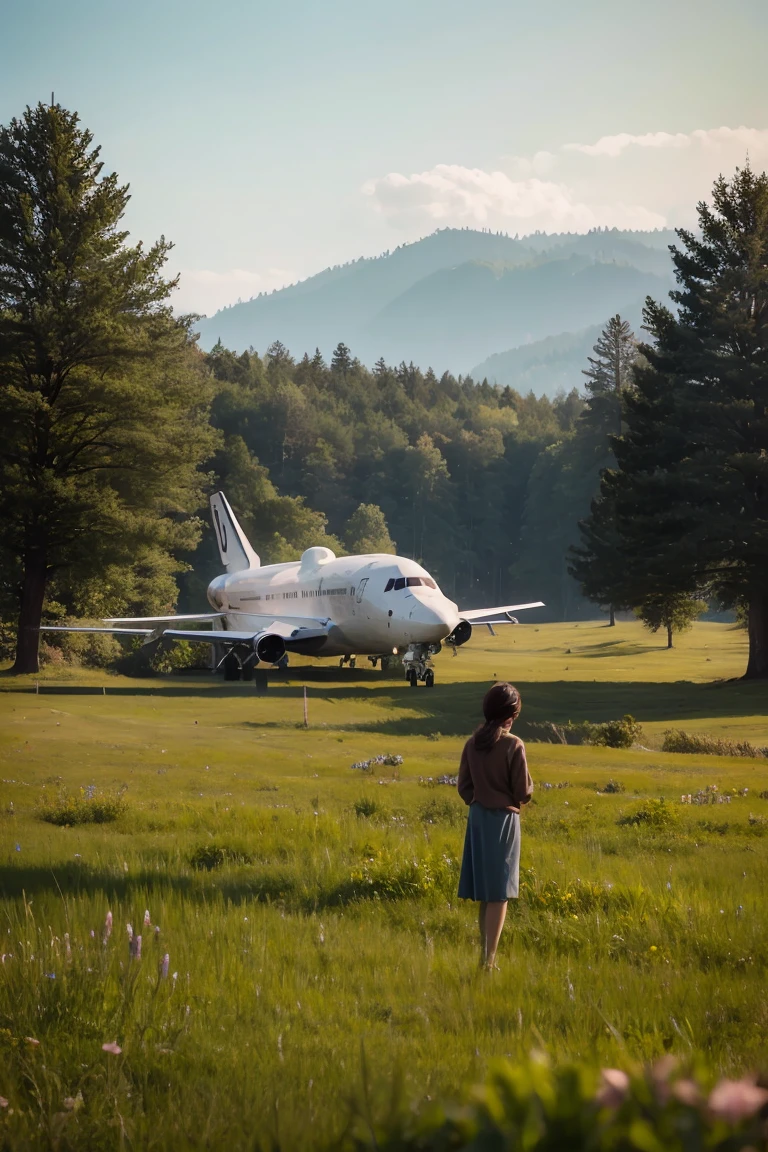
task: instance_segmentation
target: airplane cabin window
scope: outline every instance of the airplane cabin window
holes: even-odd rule
[[[402,590],[406,586],[406,582],[405,578],[400,577],[395,580],[394,587],[395,590]]]
[[[384,591],[388,592],[394,588],[395,582],[395,578],[390,578],[387,582]]]

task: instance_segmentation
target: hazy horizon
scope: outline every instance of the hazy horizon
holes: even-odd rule
[[[768,9],[757,0],[734,0],[725,19],[714,0],[649,1],[641,15],[595,0],[575,11],[563,0],[549,0],[535,7],[481,0],[469,10],[453,0],[394,0],[385,13],[344,0],[323,7],[301,0],[287,7],[225,0],[214,11],[200,0],[171,0],[161,7],[139,0],[127,9],[78,0],[63,8],[48,0],[31,0],[4,13],[5,66],[0,74],[0,121],[51,95],[78,114],[103,148],[104,163],[132,185],[127,224],[133,236],[148,242],[163,233],[175,243],[169,270],[182,276],[174,307],[211,314],[224,305],[307,277],[326,267],[386,251],[445,226],[487,228],[510,233],[585,231],[600,225],[640,229],[691,224],[697,200],[708,195],[714,178],[749,160],[756,168],[768,167],[768,98],[762,76]]]

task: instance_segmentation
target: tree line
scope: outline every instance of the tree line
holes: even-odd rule
[[[42,103],[0,130],[0,614],[15,649],[15,671],[36,670],[40,619],[138,615],[201,608],[208,579],[220,569],[212,533],[205,531],[207,493],[223,487],[264,563],[289,560],[320,540],[339,552],[398,551],[422,561],[461,607],[543,598],[554,620],[595,614],[586,597],[610,610],[639,607],[649,622],[677,612],[675,627],[700,597],[749,607],[751,645],[757,644],[760,595],[750,590],[747,552],[724,552],[727,521],[743,537],[759,529],[761,460],[768,446],[764,407],[758,411],[765,284],[757,274],[756,249],[765,244],[765,178],[746,173],[717,188],[712,227],[740,196],[729,255],[713,266],[706,255],[674,255],[679,277],[721,276],[720,296],[702,313],[684,287],[676,295],[677,315],[649,302],[647,320],[655,343],[638,345],[620,316],[610,321],[585,370],[585,385],[552,400],[405,364],[365,366],[340,342],[328,364],[320,354],[295,356],[277,340],[265,352],[198,349],[190,317],[176,317],[170,304],[175,281],[163,275],[171,244],[132,245],[121,225],[130,190],[104,171],[98,149],[74,113]],[[711,487],[717,404],[736,378],[741,391],[726,418],[744,430],[719,448],[717,480],[731,495],[698,567],[674,532],[682,526],[702,544],[718,500]],[[699,484],[707,513],[684,513],[682,502]],[[696,390],[704,349],[720,373]],[[740,348],[721,364],[729,317]],[[752,493],[752,503],[740,505],[735,467]],[[749,265],[753,297],[743,297],[740,269]],[[705,390],[708,441],[697,425]],[[685,445],[695,443],[700,456],[688,469]],[[680,232],[687,253],[702,241]],[[659,533],[654,532],[653,500],[659,501]],[[697,346],[683,336],[687,326],[699,334]],[[705,328],[715,318],[722,344]]]

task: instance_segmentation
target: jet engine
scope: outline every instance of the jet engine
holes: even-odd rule
[[[470,640],[472,633],[472,626],[467,620],[460,620],[458,624],[451,634],[446,638],[446,643],[451,645],[460,646]]]
[[[263,633],[254,639],[254,649],[259,660],[269,664],[277,664],[285,654],[286,646],[283,637],[274,633]]]

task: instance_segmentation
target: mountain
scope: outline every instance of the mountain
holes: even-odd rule
[[[341,340],[368,366],[382,355],[389,363],[409,362],[462,374],[504,350],[545,340],[557,333],[576,332],[604,323],[610,315],[632,309],[648,294],[663,299],[672,283],[668,245],[675,237],[670,232],[628,233],[615,230],[553,236],[538,234],[519,239],[488,232],[446,229],[393,251],[326,270],[298,284],[227,308],[198,323],[201,347],[210,348],[218,340],[238,352],[252,346],[261,351],[278,339],[297,357],[318,347],[326,358]]]

